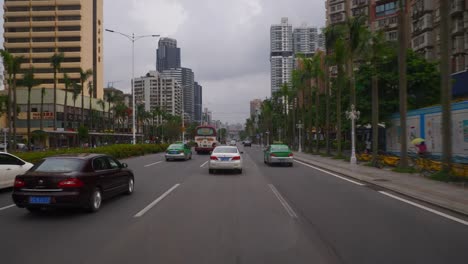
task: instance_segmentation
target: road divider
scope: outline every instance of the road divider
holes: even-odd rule
[[[455,217],[438,211],[422,205],[416,203],[402,198],[389,193],[384,191],[379,191],[379,193],[395,199],[400,201],[414,206],[419,208],[430,212],[443,217],[459,223],[468,226],[468,221],[463,220]]]
[[[283,197],[275,187],[274,185],[270,184],[268,184],[268,185],[277,198],[283,206],[284,208],[291,217],[292,218],[297,219],[298,217],[297,215],[291,207],[286,201]]]
[[[173,191],[181,185],[179,184],[175,184],[175,185],[151,203],[135,215],[134,214],[134,218],[138,218],[142,216],[147,212],[153,207],[163,200],[166,197]]]
[[[352,180],[349,179],[345,177],[341,176],[338,175],[325,170],[319,168],[303,162],[297,160],[293,160],[296,162],[303,165],[314,169],[325,173],[330,175],[341,179],[352,183],[360,186],[364,186],[365,184]]]
[[[13,204],[8,206],[2,207],[1,206],[0,211],[5,210],[10,208],[15,207],[15,204]]]
[[[148,167],[156,165],[163,162],[164,161],[157,161],[159,162],[152,163],[144,166],[144,167]]]

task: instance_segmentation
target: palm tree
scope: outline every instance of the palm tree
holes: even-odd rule
[[[84,91],[85,83],[93,74],[92,68],[85,71],[82,69],[80,69],[80,78],[82,90],[81,97],[81,122],[79,123],[84,124]],[[90,92],[90,97],[92,97],[92,95]]]
[[[89,103],[89,113],[88,117],[89,121],[89,128],[92,129],[93,127],[93,119],[92,110],[93,112],[92,105],[92,96],[94,92],[93,84],[90,80],[88,83],[88,87]]]
[[[62,127],[67,128],[68,126],[68,92],[70,88],[71,85],[72,87],[72,82],[68,75],[65,72],[64,77],[64,83],[65,87],[64,92],[65,92],[64,101],[64,126]]]
[[[76,101],[81,92],[82,95],[83,94],[82,90],[83,90],[81,85],[77,83],[73,83],[72,96],[74,108],[74,120],[76,120]]]
[[[336,125],[337,154],[338,158],[342,156],[342,130],[341,132],[342,124],[342,104],[341,100],[342,94],[342,90],[345,85],[345,75],[344,71],[345,57],[346,59],[345,52],[346,54],[345,48],[345,44],[343,39],[337,39],[334,46],[334,56],[335,62],[337,66],[337,82],[336,89],[337,87],[336,96],[336,120],[337,124]]]
[[[399,0],[399,15],[398,28],[399,50],[398,54],[399,76],[399,88],[400,110],[400,127],[401,131],[400,142],[401,146],[400,153],[400,162],[399,167],[403,169],[408,168],[407,141],[407,75],[407,66],[406,62],[407,54],[407,42],[406,29],[407,29],[405,1],[403,0]]]
[[[105,125],[104,118],[105,108],[106,102],[104,100],[100,99],[99,99],[97,103],[100,107],[101,105],[102,110],[102,114],[103,120],[102,125],[104,131],[105,129]]]
[[[43,131],[43,113],[44,99],[46,91],[44,87],[42,88],[41,89],[41,101],[40,106],[41,104],[40,109],[40,130]]]
[[[316,141],[316,153],[319,153],[319,100],[319,96],[320,92],[319,89],[320,84],[323,82],[324,74],[322,70],[323,53],[319,52],[314,55],[316,56],[311,58],[311,68],[312,72],[311,73],[312,77],[316,80],[315,85],[315,119]]]
[[[31,92],[33,87],[39,85],[40,83],[39,81],[35,79],[34,74],[34,68],[31,66],[24,74],[23,81],[22,79],[21,83],[23,86],[27,87],[28,91],[27,100],[27,143],[28,149],[31,149]]]
[[[57,75],[61,67],[61,63],[63,62],[64,58],[64,53],[55,53],[51,58],[51,66],[53,67],[54,73],[54,89],[53,103],[54,121],[54,131],[58,130],[57,129],[57,84],[58,80],[57,79]]]
[[[451,108],[452,87],[450,75],[451,64],[450,64],[452,41],[450,34],[450,22],[449,9],[450,5],[449,1],[440,1],[440,43],[441,60],[440,64],[441,80],[441,94],[442,116],[442,126],[441,130],[442,136],[442,160],[443,164],[442,171],[447,174],[451,172],[452,160],[452,131]]]

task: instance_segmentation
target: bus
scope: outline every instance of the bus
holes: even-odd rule
[[[204,126],[198,126],[195,131],[195,150],[198,154],[205,153],[209,153],[218,145],[216,129],[215,127],[207,125],[202,125]]]

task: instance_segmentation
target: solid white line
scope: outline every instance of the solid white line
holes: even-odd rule
[[[341,179],[352,183],[360,186],[364,186],[365,184],[360,183],[338,175],[325,170],[319,168],[297,160],[295,160],[296,162],[314,169],[328,174]]]
[[[207,160],[206,162],[201,165],[200,168],[204,167],[208,162]]]
[[[399,197],[391,194],[384,191],[379,191],[379,193],[406,203],[422,209],[433,213],[448,219],[452,220],[461,224],[466,225],[468,226],[468,222],[463,220],[449,215],[435,210],[419,204],[413,202]]]
[[[275,185],[269,184],[269,186],[272,191],[283,206],[289,215],[293,218],[298,218],[297,214],[294,211],[282,196],[279,192],[274,186]]]
[[[158,203],[164,199],[167,196],[174,190],[181,185],[179,184],[177,184],[175,185],[159,197],[143,209],[135,215],[133,216],[136,218],[143,216],[143,215]]]
[[[149,167],[160,163],[163,161],[157,161],[159,162],[152,163],[144,166],[145,167]]]
[[[13,207],[17,205],[14,204],[0,208],[0,211],[8,209]]]

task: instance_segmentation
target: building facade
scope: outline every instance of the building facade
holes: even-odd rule
[[[299,27],[293,29],[293,48],[295,54],[302,54],[308,57],[315,55],[316,50],[320,48],[319,41],[319,35],[317,27],[311,27],[304,24]]]
[[[156,69],[160,72],[174,68],[181,68],[181,53],[180,48],[177,47],[177,40],[170,38],[161,38],[158,43],[157,56]]]
[[[285,84],[291,86],[292,71],[294,67],[293,31],[292,25],[288,23],[288,18],[282,18],[281,24],[272,25],[270,29],[270,52],[271,74],[271,92],[272,94],[278,91]]]
[[[172,69],[166,70],[160,73],[163,78],[172,78],[176,80],[182,88],[183,98],[183,104],[184,118],[187,122],[191,122],[194,118],[194,74],[192,70],[188,68],[176,68]]]
[[[202,109],[203,101],[202,97],[203,91],[203,87],[197,82],[195,82],[194,85],[194,122],[201,123],[202,121]]]
[[[176,79],[163,76],[156,71],[150,71],[147,75],[139,78],[135,78],[135,99],[138,104],[144,104],[145,108],[145,111],[151,111],[155,109],[159,109],[173,115],[178,116],[182,116],[182,91],[180,86]]]
[[[26,59],[21,66],[22,69],[35,68],[35,78],[41,81],[41,87],[50,88],[54,87],[53,69],[50,62],[51,58],[54,54],[63,53],[64,57],[58,77],[58,88],[64,89],[63,73],[67,73],[72,82],[79,82],[81,70],[93,69],[93,75],[90,79],[95,87],[93,97],[103,99],[103,0],[63,0],[47,1],[25,0],[4,0],[4,49],[15,56],[22,56]]]

